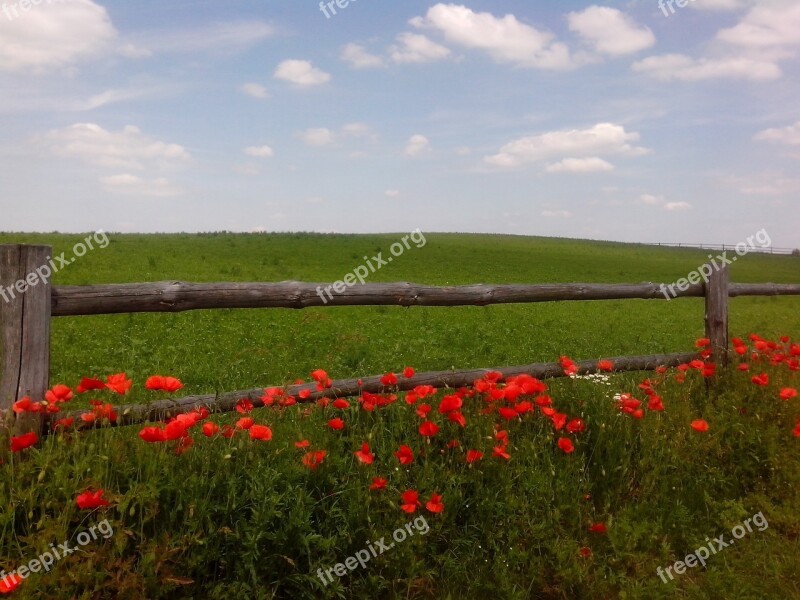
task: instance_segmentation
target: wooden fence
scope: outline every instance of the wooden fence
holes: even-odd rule
[[[53,287],[33,276],[52,254],[50,246],[0,245],[0,378],[0,410],[8,412],[13,403],[28,395],[35,400],[42,399],[49,386],[50,321],[52,317],[144,312],[175,312],[200,309],[237,308],[294,308],[369,305],[426,306],[484,306],[493,304],[588,300],[637,299],[667,300],[663,286],[654,283],[620,284],[475,285],[448,287],[424,286],[405,283],[355,285],[324,301],[319,284],[295,282],[267,283],[213,283],[199,284],[176,282]],[[800,295],[800,284],[731,284],[728,269],[714,270],[708,280],[675,289],[674,297],[705,297],[705,330],[716,362],[723,366],[727,363],[728,341],[728,297],[744,296]],[[215,395],[186,397],[147,404],[117,407],[119,425],[161,420],[203,406],[219,412],[230,412],[240,398],[249,397],[257,407],[264,387]],[[419,373],[399,382],[399,389],[406,390],[425,383],[438,388],[467,386],[489,370],[497,370],[508,376],[525,373],[540,378],[563,377],[563,370],[558,363],[538,363],[529,365],[467,370]],[[287,391],[293,395],[308,389],[308,402],[323,396],[348,396],[381,391],[380,375],[356,380],[335,380],[331,388],[319,393],[311,384],[291,386]],[[615,371],[651,370],[661,365],[673,367],[697,357],[695,352],[660,355],[613,357]],[[46,435],[57,415],[27,415],[10,426],[16,432],[33,430]],[[597,372],[597,359],[578,362],[579,375]]]

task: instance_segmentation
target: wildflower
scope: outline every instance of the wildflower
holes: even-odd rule
[[[431,437],[435,436],[438,432],[439,428],[434,422],[425,420],[420,426],[419,429],[419,433],[423,436],[427,437]]]
[[[614,363],[612,361],[605,359],[601,359],[603,360],[598,361],[597,367],[599,371],[609,372],[613,371],[614,367]]]
[[[90,489],[76,496],[76,505],[82,510],[91,510],[100,507],[109,506],[109,502],[103,498],[105,491],[100,489],[94,492]]]
[[[119,373],[117,374],[107,376],[105,387],[120,395],[126,394],[132,386],[132,380],[126,378],[126,373]]]
[[[466,454],[466,462],[470,464],[474,463],[481,459],[484,455],[483,453],[477,450],[469,450]]]
[[[73,392],[68,386],[61,384],[57,384],[45,393],[45,399],[47,402],[55,404],[70,401],[73,397]]]
[[[582,419],[576,418],[569,421],[566,426],[566,430],[570,433],[575,434],[584,432],[586,428],[585,422]]]
[[[607,532],[607,526],[602,522],[592,524],[588,527],[588,531],[593,533],[604,534]]]
[[[407,378],[411,378],[415,375],[415,370],[411,367],[406,367],[403,372],[404,377]]]
[[[510,454],[506,450],[506,446],[505,445],[499,446],[493,448],[493,457],[502,458],[506,460],[510,460]]]
[[[300,441],[294,442],[294,446],[299,449],[301,449],[308,448],[310,445],[310,441],[306,439]]]
[[[751,378],[752,383],[759,386],[767,386],[769,381],[769,377],[766,373],[762,373],[758,375]]]
[[[247,398],[243,398],[238,401],[234,409],[241,414],[249,414],[253,410],[254,406],[252,402]]]
[[[336,418],[329,420],[327,424],[329,428],[333,429],[338,431],[343,429],[345,425],[344,421],[340,418]]]
[[[387,480],[379,477],[375,477],[369,489],[373,491],[385,489],[388,482]]]
[[[237,429],[244,430],[249,430],[254,424],[254,420],[249,417],[243,417],[238,420],[235,425]]]
[[[587,558],[591,557],[592,553],[591,549],[587,547],[581,547],[579,551],[579,556],[583,558]]]
[[[401,465],[408,465],[412,463],[414,458],[412,449],[406,445],[401,445],[397,451],[394,454],[398,459]]]
[[[322,462],[327,454],[327,450],[321,450],[317,451],[311,451],[305,454],[302,459],[302,463],[311,470],[315,470]]]
[[[203,425],[202,430],[203,435],[207,437],[212,437],[219,432],[219,427],[216,423],[208,422]]]
[[[19,452],[33,446],[38,442],[38,438],[37,434],[33,432],[29,432],[18,436],[12,436],[10,440],[10,448],[13,453]]]
[[[76,392],[80,394],[84,393],[91,390],[102,390],[106,388],[105,384],[100,379],[94,378],[89,378],[83,377],[80,383],[76,388]]]
[[[381,376],[380,381],[383,386],[391,386],[396,385],[397,381],[398,381],[397,377],[394,373],[390,372]]]
[[[782,400],[786,401],[792,398],[797,397],[798,393],[796,389],[789,387],[781,389],[779,396]]]
[[[354,453],[354,454],[359,461],[363,464],[369,465],[373,464],[374,460],[374,456],[371,452],[368,443],[364,442],[361,447],[362,448]]]
[[[563,437],[558,440],[557,444],[559,449],[563,451],[564,453],[569,454],[574,451],[574,446],[571,440]]]
[[[693,429],[698,432],[704,432],[708,431],[709,427],[708,423],[705,420],[699,419],[695,420],[690,424]]]
[[[426,508],[429,512],[437,514],[441,513],[444,509],[444,505],[441,500],[442,500],[442,495],[437,494],[433,493],[430,499],[426,504]]]
[[[175,392],[183,388],[183,383],[177,378],[165,376],[159,376],[152,376],[147,379],[145,385],[146,389],[155,391]]]
[[[268,426],[262,425],[253,425],[249,429],[249,435],[252,440],[269,441],[271,440],[273,435],[272,431]]]
[[[418,506],[421,506],[421,503],[418,498],[419,494],[413,490],[408,490],[402,494],[401,499],[402,503],[400,507],[403,511],[410,514],[415,512]]]

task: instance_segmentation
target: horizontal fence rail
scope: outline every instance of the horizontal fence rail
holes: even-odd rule
[[[535,363],[530,365],[450,371],[419,372],[410,378],[399,378],[396,386],[387,387],[382,384],[380,375],[357,379],[335,380],[330,388],[320,392],[313,383],[285,387],[287,394],[295,396],[299,403],[312,402],[324,397],[350,397],[360,395],[364,392],[381,393],[390,390],[408,391],[419,385],[429,385],[438,389],[470,386],[491,371],[501,372],[505,378],[525,374],[541,379],[565,377],[564,368],[560,363]],[[218,413],[233,412],[238,401],[247,397],[256,408],[264,406],[261,399],[265,388],[252,389],[212,395],[189,396],[184,398],[158,401],[144,405],[116,406],[117,422],[111,425],[121,426],[147,422],[156,422],[204,407]],[[672,367],[691,361],[699,357],[698,353],[678,353],[674,354],[633,356],[611,358],[614,372],[653,370],[659,366]],[[43,433],[51,432],[56,419],[73,417],[78,427],[91,428],[91,424],[82,423],[80,417],[82,410],[66,414],[46,415]],[[578,375],[598,373],[598,360],[576,361]],[[311,393],[307,398],[301,399],[297,396],[303,389]]]
[[[365,284],[348,287],[341,293],[324,293],[331,285],[290,281],[277,283],[189,283],[173,281],[149,283],[53,287],[52,292],[52,316],[70,316],[148,312],[178,312],[203,309],[240,308],[279,308],[302,309],[311,307],[385,305],[408,306],[483,306],[497,304],[569,301],[635,299],[668,299],[672,294],[659,284],[650,283],[632,284],[597,284],[575,283],[568,284],[431,286],[409,283]],[[800,285],[769,284],[730,284],[729,296],[760,295],[800,295]],[[704,297],[704,283],[691,284],[684,292],[674,288],[674,297]]]

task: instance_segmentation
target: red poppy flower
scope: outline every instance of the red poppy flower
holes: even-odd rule
[[[589,532],[603,534],[607,532],[607,528],[604,522],[599,522],[601,523],[596,523],[589,526],[588,530]]]
[[[411,378],[415,375],[415,370],[411,367],[406,367],[403,372],[404,377],[407,378]]]
[[[567,415],[562,413],[555,413],[550,417],[556,431],[560,431],[567,423]]]
[[[55,422],[54,427],[56,429],[60,427],[65,429],[72,426],[74,422],[74,418],[70,417],[68,418],[64,418],[60,419]]]
[[[449,450],[450,449],[460,448],[461,444],[458,440],[453,439],[448,442],[446,446]]]
[[[691,422],[691,426],[695,431],[700,432],[704,432],[708,431],[709,427],[708,423],[705,420],[699,419]]]
[[[409,513],[414,513],[419,505],[421,507],[421,503],[418,498],[419,494],[413,490],[408,490],[403,493],[401,497],[401,501],[402,503],[400,507],[404,512]]]
[[[342,430],[345,425],[344,421],[340,418],[335,418],[330,420],[329,420],[327,424],[330,429],[337,430]]]
[[[651,395],[647,406],[649,410],[654,411],[660,412],[664,410],[663,402],[661,397],[657,395]]]
[[[385,489],[388,482],[387,480],[379,477],[375,477],[369,489],[373,491]]]
[[[294,442],[294,446],[299,449],[303,449],[309,447],[310,445],[310,441],[306,439],[300,441]]]
[[[139,431],[139,437],[144,441],[149,443],[153,443],[162,442],[166,441],[166,437],[162,428],[156,427],[145,427]]]
[[[369,465],[373,464],[374,460],[374,456],[371,452],[368,443],[364,442],[361,447],[362,448],[354,453],[354,454],[359,461],[363,464]]]
[[[751,378],[752,383],[759,386],[767,386],[769,382],[769,378],[766,373],[762,373],[758,375]]]
[[[437,425],[431,421],[424,421],[419,428],[419,432],[422,436],[429,437],[435,436],[438,433],[439,429]]]
[[[171,393],[179,390],[183,388],[183,384],[178,378],[167,376],[151,376],[146,381],[145,387],[149,390],[170,392]]]
[[[76,392],[81,394],[91,390],[101,390],[105,389],[105,384],[100,380],[96,378],[89,378],[83,377],[80,383],[76,388]]]
[[[695,341],[695,347],[699,348],[703,348],[709,346],[711,342],[708,338],[702,338]]]
[[[120,395],[124,395],[133,386],[133,381],[126,378],[126,373],[119,373],[117,374],[109,375],[106,379],[106,388],[107,388]]]
[[[798,423],[794,429],[793,432],[793,436],[796,437],[800,437],[800,423]]]
[[[495,440],[499,441],[504,446],[508,445],[509,441],[508,432],[505,430],[498,430],[494,435]]]
[[[463,401],[461,397],[457,395],[448,395],[443,398],[439,405],[438,409],[439,413],[444,414],[453,411],[461,409],[463,405]]]
[[[73,392],[68,386],[61,384],[57,384],[45,393],[45,399],[47,402],[55,404],[70,401],[73,397]]]
[[[167,423],[164,428],[164,434],[167,441],[177,440],[186,436],[188,436],[186,422],[181,420],[176,419]]]
[[[432,407],[427,404],[420,404],[415,411],[420,418],[427,419],[427,414],[431,411]]]
[[[574,446],[571,440],[568,438],[561,437],[563,438],[559,438],[557,444],[559,449],[563,451],[564,453],[569,454],[574,451]]]
[[[315,470],[322,462],[327,454],[327,450],[321,450],[317,451],[311,451],[305,454],[302,459],[302,463],[311,470]]]
[[[519,416],[517,412],[514,408],[508,407],[500,407],[498,410],[499,415],[504,419],[508,421],[515,419]]]
[[[239,419],[236,423],[236,428],[242,430],[249,430],[254,424],[254,420],[249,417],[244,417]]]
[[[203,425],[202,430],[203,435],[207,437],[211,437],[218,433],[220,428],[216,423],[208,422]]]
[[[303,389],[298,392],[298,397],[302,399],[306,399],[310,397],[312,392],[308,389]]]
[[[176,446],[174,450],[174,454],[178,456],[182,455],[190,449],[194,444],[194,439],[188,435],[182,437],[179,442]]]
[[[382,385],[387,386],[392,386],[396,384],[398,380],[396,375],[391,372],[381,376],[380,381]]]
[[[785,401],[789,400],[789,399],[797,397],[798,393],[796,389],[786,387],[788,388],[782,388],[779,395],[780,398]]]
[[[76,496],[76,505],[82,510],[91,510],[100,507],[109,506],[109,502],[103,498],[104,490],[100,489],[94,492],[90,489]]]
[[[614,370],[614,364],[611,360],[603,359],[598,362],[597,367],[599,371],[610,372]]]
[[[332,404],[333,407],[339,409],[346,409],[350,407],[350,403],[347,400],[343,399],[336,399]]]
[[[552,405],[552,400],[550,396],[546,395],[541,395],[536,397],[534,401],[537,406],[544,407],[548,407]]]
[[[234,409],[241,414],[249,414],[253,410],[254,406],[252,402],[247,398],[243,398],[238,401]]]
[[[13,592],[24,580],[23,578],[15,573],[9,575],[5,575],[0,581],[0,593],[5,594]]]
[[[442,495],[434,493],[426,504],[426,509],[432,513],[439,514],[444,510],[444,505],[441,500],[442,500]]]
[[[591,557],[592,553],[591,549],[587,547],[581,547],[579,551],[579,556],[583,558],[587,558]]]
[[[406,445],[401,445],[398,450],[394,454],[398,459],[401,465],[408,465],[412,463],[414,458],[412,449]]]
[[[327,372],[321,369],[318,369],[311,372],[310,376],[314,381],[322,383],[326,382],[329,378]]]
[[[481,459],[484,455],[483,453],[477,450],[469,450],[466,454],[466,462],[470,464],[474,463]]]
[[[493,457],[502,458],[506,460],[510,460],[510,454],[506,450],[506,445],[502,446],[498,446],[493,448]]]
[[[30,398],[27,396],[21,399],[13,404],[12,409],[15,414],[19,414],[27,412],[33,413],[37,413],[42,411],[42,407],[41,403],[37,402],[32,402]]]
[[[447,416],[447,420],[456,423],[463,428],[466,426],[466,420],[463,414],[459,411],[452,411]]]
[[[566,430],[570,433],[575,434],[584,432],[586,428],[585,422],[582,419],[576,418],[569,421],[566,426]]]
[[[641,409],[637,409],[630,413],[632,418],[639,420],[643,419],[644,417],[644,411]]]
[[[253,425],[249,430],[249,435],[252,440],[266,441],[270,441],[272,438],[272,430],[268,426],[262,425]]]
[[[12,436],[10,440],[10,448],[13,453],[19,452],[33,446],[38,442],[38,438],[37,434],[33,432],[29,432],[18,436]]]

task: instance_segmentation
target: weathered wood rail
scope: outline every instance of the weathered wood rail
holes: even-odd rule
[[[442,287],[401,283],[353,285],[328,297],[323,291],[328,285],[298,282],[262,283],[187,283],[176,281],[128,284],[51,287],[49,281],[38,281],[31,275],[46,264],[52,253],[50,246],[0,245],[0,290],[9,292],[0,298],[0,410],[7,411],[21,397],[42,398],[49,385],[50,319],[56,317],[144,312],[178,312],[192,310],[231,308],[295,308],[380,305],[411,306],[486,306],[495,304],[630,299],[662,300],[674,298],[703,297],[705,301],[705,328],[716,362],[726,365],[728,349],[728,298],[743,296],[800,295],[800,284],[730,284],[728,268],[717,270],[705,265],[711,274],[705,283],[698,278],[668,292],[662,283],[616,284],[472,285]],[[161,419],[205,405],[217,411],[231,411],[238,400],[247,396],[258,406],[261,388],[208,396],[197,396],[156,402],[146,406],[119,406],[119,425]],[[469,370],[422,373],[400,383],[401,390],[425,383],[440,388],[468,385],[488,369]],[[696,357],[692,353],[614,358],[616,371],[651,370],[660,365],[673,366]],[[346,396],[381,391],[379,376],[365,377],[359,387],[356,380],[337,381],[324,395]],[[527,373],[540,378],[564,376],[557,362],[494,368],[506,375]],[[35,419],[21,419],[11,425],[11,429],[48,431],[54,418],[50,415]],[[594,373],[597,360],[579,362],[580,373]],[[291,386],[288,391],[294,395],[302,389],[312,390],[309,401],[320,396],[312,387]]]

